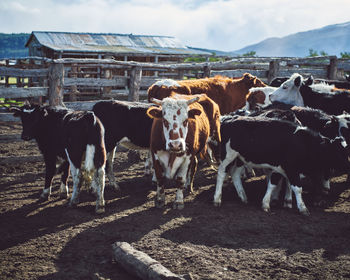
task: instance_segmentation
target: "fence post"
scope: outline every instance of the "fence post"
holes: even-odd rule
[[[129,87],[129,91],[128,100],[131,101],[139,101],[139,93],[142,75],[142,68],[137,66],[133,66],[131,69],[130,74]]]
[[[53,106],[62,105],[60,106],[65,106],[63,102],[63,97],[64,75],[64,67],[63,63],[51,63],[49,67],[48,81],[48,85],[49,89],[48,91],[49,105]]]
[[[210,66],[206,65],[205,67],[204,65],[203,72],[203,76],[206,77],[210,77],[210,73],[211,71]]]
[[[332,80],[336,80],[337,78],[337,57],[332,57],[330,60],[330,65],[328,67],[327,75],[328,79]]]
[[[268,74],[267,77],[267,81],[269,85],[271,81],[278,76],[279,70],[279,60],[272,60],[274,61],[270,61],[269,66]]]

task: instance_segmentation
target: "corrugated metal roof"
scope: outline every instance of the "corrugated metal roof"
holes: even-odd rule
[[[99,33],[80,33],[58,32],[33,31],[26,44],[28,46],[34,35],[40,44],[56,51],[71,52],[94,52],[98,53],[102,52],[117,53],[137,53],[160,54],[196,55],[210,55],[210,53],[191,49],[182,44],[179,40],[174,37],[166,36],[157,36],[143,35],[123,34]]]

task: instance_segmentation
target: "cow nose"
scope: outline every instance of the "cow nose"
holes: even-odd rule
[[[174,141],[169,142],[169,148],[172,150],[180,150],[181,148],[181,142],[176,140]]]

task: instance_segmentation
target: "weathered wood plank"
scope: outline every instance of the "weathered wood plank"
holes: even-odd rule
[[[239,70],[235,70],[217,71],[211,71],[211,76],[219,75],[229,77],[239,77],[243,76],[244,73],[248,72],[253,75],[257,76],[260,78],[267,78],[268,72],[267,70],[253,70],[247,71],[246,69],[243,69]]]
[[[37,87],[23,88],[7,87],[9,88],[1,87],[0,88],[0,98],[24,98],[35,97],[46,96],[48,93],[48,88],[46,87]]]
[[[16,117],[14,117],[12,113],[0,113],[0,122],[20,122],[20,118]]]
[[[37,77],[47,77],[48,73],[48,69],[47,68],[41,69],[24,69],[18,68],[6,67],[0,66],[0,76],[17,77],[23,78],[26,77],[32,77],[30,78]]]
[[[98,87],[106,87],[117,86],[122,87],[127,85],[127,78],[125,77],[118,76],[113,78],[115,79],[92,78],[65,78],[64,81],[64,85],[67,86],[71,86],[75,85],[77,86]]]

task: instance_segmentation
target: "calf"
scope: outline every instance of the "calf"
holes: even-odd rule
[[[91,112],[73,111],[60,107],[40,106],[26,104],[19,108],[10,108],[14,115],[21,118],[23,129],[21,136],[23,140],[28,140],[35,139],[44,158],[46,171],[45,178],[45,185],[40,199],[48,199],[51,192],[51,183],[56,170],[56,162],[59,157],[64,161],[62,166],[63,174],[61,180],[61,195],[67,197],[68,195],[67,179],[70,165],[71,172],[73,180],[73,192],[70,201],[70,206],[78,205],[80,188],[83,182],[88,183],[97,194],[96,207],[96,213],[100,213],[104,212],[104,201],[105,167],[106,155],[104,141],[104,129],[98,118]],[[85,163],[82,164],[84,154],[85,152]]]
[[[110,183],[116,190],[120,190],[119,186],[116,182],[113,171],[113,160],[115,153],[117,142],[124,146],[131,149],[140,149],[149,150],[152,121],[146,114],[148,108],[152,106],[151,104],[137,102],[115,101],[102,101],[95,104],[92,109],[95,114],[101,121],[105,129],[105,141],[107,156],[106,172]],[[146,170],[148,173],[151,165],[149,158],[146,162]]]
[[[197,166],[197,156],[205,153],[210,132],[210,124],[202,106],[197,102],[200,98],[198,96],[189,100],[182,99],[164,98],[162,101],[153,99],[151,101],[161,106],[161,108],[153,107],[148,109],[147,114],[154,119],[151,133],[150,146],[157,183],[157,192],[155,200],[156,207],[163,207],[165,204],[165,194],[164,189],[165,179],[175,179],[177,188],[176,197],[174,204],[174,209],[181,209],[184,207],[183,192],[185,185],[189,185],[189,189],[192,190],[194,176]]]
[[[231,78],[219,76],[208,78],[193,80],[181,80],[183,81],[165,80],[159,81],[152,85],[148,90],[148,101],[152,98],[161,99],[169,96],[174,93],[189,95],[200,94],[204,93],[215,102],[218,104],[221,113],[224,114],[231,112],[243,107],[246,102],[246,96],[250,88],[255,87],[262,87],[266,86],[262,81],[248,73],[246,73],[240,78]]]
[[[335,169],[345,171],[347,164],[347,157],[345,153],[340,139],[331,140],[314,132],[309,129],[288,121],[258,117],[239,117],[234,119],[226,118],[221,124],[221,135],[222,139],[221,146],[221,162],[218,171],[216,190],[214,197],[214,205],[221,205],[221,195],[223,182],[227,172],[231,165],[238,159],[248,166],[263,168],[267,168],[280,175],[279,177],[273,176],[269,179],[267,191],[263,199],[262,208],[267,211],[269,210],[270,199],[272,193],[282,176],[286,178],[288,185],[295,194],[299,211],[304,214],[308,214],[308,211],[302,199],[300,183],[300,174],[303,174],[313,179],[317,179],[321,177],[328,179],[330,175],[330,170]],[[241,170],[237,169],[238,176],[232,176],[236,189],[242,200],[246,199],[243,194],[244,192],[240,179]]]

